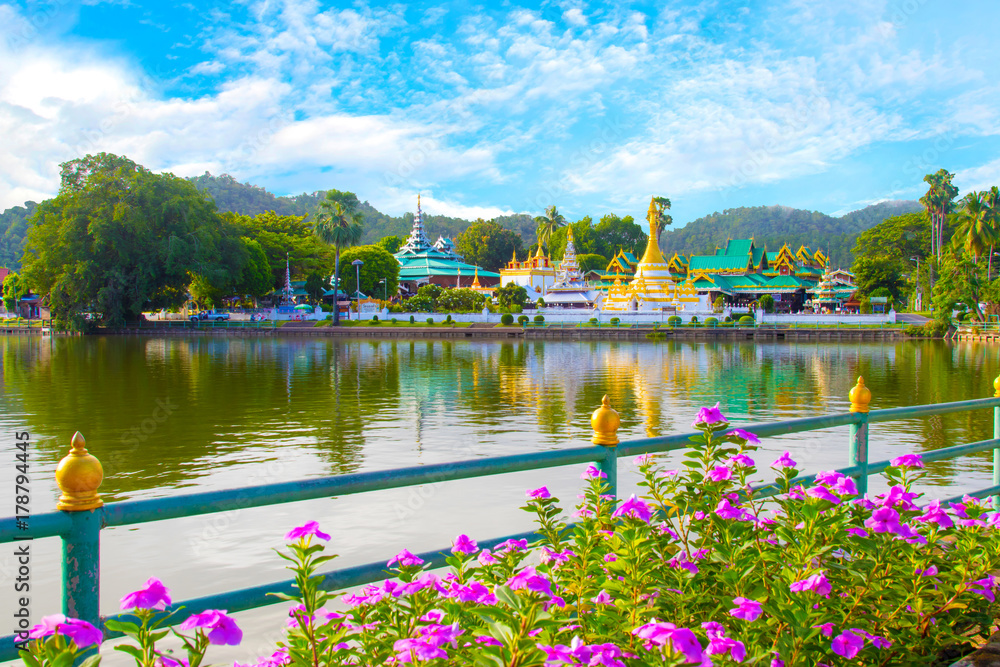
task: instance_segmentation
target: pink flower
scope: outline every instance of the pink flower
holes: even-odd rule
[[[609,605],[613,604],[613,599],[606,591],[602,589],[598,594],[598,595],[591,599],[592,602],[599,605]]]
[[[854,527],[850,527],[846,529],[848,533],[856,536],[863,537],[868,537],[868,532],[861,528]]]
[[[732,472],[728,467],[722,466],[717,466],[708,472],[707,476],[711,481],[716,482],[728,480],[732,479]]]
[[[318,522],[314,521],[310,521],[302,526],[293,529],[287,533],[285,537],[286,541],[291,541],[306,538],[313,535],[322,540],[327,541],[331,539],[330,535],[321,531]]]
[[[806,495],[811,497],[830,502],[835,505],[839,504],[841,502],[839,498],[828,490],[825,486],[813,486],[806,490]]]
[[[643,521],[649,524],[652,514],[651,509],[643,501],[638,499],[633,493],[621,506],[612,513],[612,517],[618,517],[629,516]]]
[[[499,562],[493,555],[489,549],[483,549],[480,553],[477,559],[480,564],[484,566],[494,564]]]
[[[730,615],[736,618],[752,622],[758,619],[762,613],[762,606],[760,602],[742,597],[736,597],[733,601],[736,607],[730,610]]]
[[[607,479],[607,474],[601,471],[598,467],[592,464],[581,474],[581,479]]]
[[[528,498],[535,499],[546,499],[552,497],[546,486],[541,487],[536,489],[525,491]]]
[[[57,634],[61,635],[74,642],[79,649],[92,645],[99,645],[103,639],[102,632],[88,622],[64,616],[63,614],[54,614],[40,618],[40,623],[32,627],[27,634],[30,639],[38,639]]]
[[[224,645],[239,645],[242,639],[243,634],[231,617],[227,616],[225,610],[207,610],[199,614],[195,614],[189,617],[179,626],[181,630],[202,629],[208,629],[207,636],[211,644]]]
[[[995,602],[995,596],[993,592],[1000,582],[991,575],[989,575],[985,578],[971,582],[970,581],[968,590],[973,593],[980,595],[991,602]]]
[[[633,460],[633,464],[640,467],[650,464],[653,460],[653,454],[648,453],[637,456]]]
[[[424,560],[413,554],[408,549],[403,549],[387,563],[387,567],[391,567],[397,563],[402,567],[412,567],[424,564]]]
[[[760,439],[753,433],[740,429],[734,429],[726,434],[726,436],[754,444],[760,444]]]
[[[711,408],[704,407],[700,409],[692,425],[697,429],[700,425],[711,426],[717,424],[723,424],[728,423],[728,419],[723,415],[717,402],[715,406]]]
[[[924,569],[919,568],[915,570],[915,574],[919,576],[926,577],[930,577],[938,575],[939,572],[937,567],[934,565],[930,565],[928,568]]]
[[[773,468],[796,468],[797,464],[793,459],[792,461],[789,451],[785,451],[771,466]]]
[[[150,609],[163,610],[172,603],[170,592],[157,577],[148,579],[144,588],[126,595],[121,599],[120,610],[136,609]]]
[[[889,507],[882,507],[874,511],[871,518],[865,521],[865,526],[877,533],[897,532],[899,529],[899,515],[896,511]]]
[[[831,647],[833,652],[848,659],[853,659],[860,651],[864,645],[864,638],[854,633],[859,631],[852,629],[843,632],[833,639]]]
[[[541,593],[550,597],[553,595],[550,581],[542,575],[538,574],[534,568],[529,566],[509,579],[506,585],[513,590],[518,590],[524,588],[537,593]]]
[[[466,535],[462,534],[455,538],[451,552],[455,554],[461,554],[470,555],[478,551],[478,546],[475,540],[473,540]]]
[[[684,628],[677,628],[673,623],[659,622],[654,620],[632,631],[632,634],[646,640],[650,644],[665,646],[669,645],[671,650],[683,654],[689,663],[702,663],[705,658],[704,652],[697,638],[691,630]]]
[[[890,461],[890,465],[894,467],[923,468],[925,467],[920,454],[907,454],[894,458]]]
[[[755,466],[755,463],[752,458],[744,454],[737,454],[730,458],[730,463],[744,467],[749,468]]]
[[[832,635],[834,624],[830,622],[818,625],[813,625],[812,628],[816,628],[820,629],[822,635],[826,637],[831,637]]]
[[[823,571],[818,573],[810,576],[805,579],[794,582],[790,585],[791,592],[799,592],[812,591],[824,597],[829,597],[832,589]]]
[[[742,519],[746,511],[741,508],[732,506],[728,499],[723,498],[718,504],[717,507],[714,511],[721,519]]]
[[[928,504],[924,509],[924,513],[914,519],[916,521],[936,524],[944,528],[952,527],[954,523],[950,516],[940,507],[940,501],[936,499]]]

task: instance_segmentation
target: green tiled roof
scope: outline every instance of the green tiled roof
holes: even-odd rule
[[[730,256],[722,255],[700,256],[696,255],[691,257],[689,265],[690,272],[701,271],[742,270],[747,268],[749,258],[747,255],[741,256]]]
[[[724,254],[730,257],[734,256],[749,257],[753,244],[753,239],[744,239],[742,240],[729,240],[727,243]]]
[[[434,275],[447,276],[458,276],[459,272],[464,276],[472,278],[476,271],[476,266],[460,262],[434,259],[423,257],[417,257],[410,259],[402,258],[399,274],[400,281],[421,279]],[[482,269],[478,269],[479,277],[499,278],[500,274]]]
[[[777,252],[767,252],[766,254],[769,263],[772,263],[776,261],[778,257],[779,253]]]
[[[765,249],[762,247],[753,247],[752,260],[754,267],[759,266],[763,257],[765,253]]]

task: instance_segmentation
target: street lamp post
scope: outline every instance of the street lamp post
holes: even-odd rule
[[[384,301],[387,301],[387,280],[384,278],[380,280],[379,284],[382,284],[384,287]]]
[[[360,311],[360,267],[365,263],[361,260],[357,259],[352,262],[352,264],[356,269],[356,290],[355,299],[359,302],[358,305],[359,313]]]

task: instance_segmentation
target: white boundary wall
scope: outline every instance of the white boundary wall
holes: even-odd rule
[[[895,310],[885,314],[848,315],[802,314],[768,314],[758,311],[758,322],[765,324],[815,324],[835,327],[839,325],[896,323],[897,319]]]

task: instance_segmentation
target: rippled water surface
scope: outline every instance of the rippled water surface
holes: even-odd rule
[[[28,430],[32,438],[32,512],[52,511],[58,494],[52,474],[74,431],[80,430],[106,470],[102,494],[106,501],[147,498],[344,473],[579,446],[589,442],[589,416],[606,393],[622,417],[621,439],[686,432],[698,407],[718,402],[734,423],[769,421],[847,411],[849,389],[862,374],[873,393],[873,409],[987,397],[1000,368],[995,347],[934,341],[851,344],[586,342],[362,341],[189,338],[68,338],[0,337],[0,432],[9,463],[0,466],[1,488],[13,489],[14,431]],[[253,509],[104,531],[102,611],[114,612],[119,598],[155,574],[166,581],[178,600],[287,578],[272,550],[289,526],[316,518],[331,533],[340,566],[373,561],[407,547],[414,551],[444,546],[460,531],[484,539],[530,528],[526,515],[518,510],[525,488],[546,484],[568,505],[576,501],[578,469],[555,469]],[[989,410],[872,426],[871,444],[873,460],[992,437],[992,414]],[[770,439],[756,458],[766,464],[786,448],[808,472],[847,465],[846,428]],[[991,484],[992,457],[987,453],[931,465],[927,482],[935,494],[949,496]],[[36,541],[34,616],[58,610],[58,541]],[[242,661],[274,642],[274,624],[268,623],[234,656]],[[13,572],[7,548],[0,557],[0,589],[9,591]],[[635,481],[633,465],[623,460],[621,490],[627,493]],[[0,611],[6,618],[8,603],[4,594]]]

